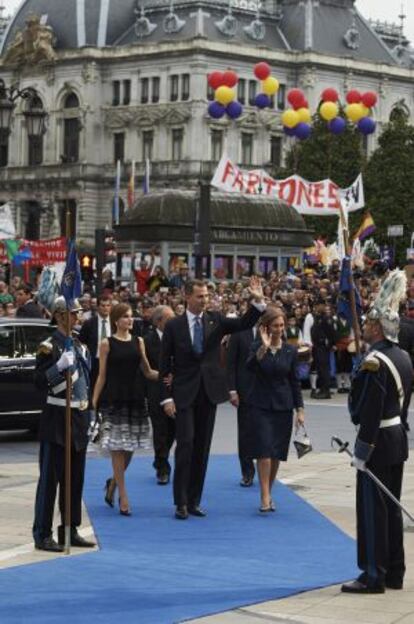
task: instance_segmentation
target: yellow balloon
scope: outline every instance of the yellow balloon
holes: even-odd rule
[[[370,116],[371,112],[371,109],[367,107],[363,104],[360,104],[361,108],[363,109],[363,113],[362,117],[365,117]]]
[[[365,116],[364,109],[367,109],[362,104],[358,103],[353,103],[355,104],[349,104],[345,109],[345,113],[349,120],[350,120],[355,123],[357,122]]]
[[[333,102],[324,102],[320,107],[319,111],[320,115],[323,119],[327,121],[331,121],[333,119],[338,116],[339,110],[339,108],[337,104]]]
[[[269,96],[273,96],[278,91],[279,87],[279,81],[275,78],[271,76],[270,76],[263,81],[262,82],[262,92]]]
[[[215,94],[215,100],[224,106],[226,106],[235,99],[236,95],[234,90],[227,86],[223,85],[216,89]]]
[[[299,121],[305,123],[310,123],[312,119],[310,111],[308,108],[301,108],[296,111],[299,116]]]
[[[287,109],[282,115],[282,121],[283,125],[289,128],[293,128],[294,127],[300,122],[300,118],[298,112],[292,109]]]

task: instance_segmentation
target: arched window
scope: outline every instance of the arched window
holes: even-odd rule
[[[26,124],[28,143],[28,162],[29,166],[36,166],[42,164],[43,160],[43,138],[45,130],[45,122],[47,115],[44,110],[43,103],[41,99],[36,95],[28,100],[24,115],[26,120]]]
[[[78,162],[79,158],[79,135],[81,128],[80,120],[76,110],[79,108],[79,99],[75,93],[71,92],[65,98],[63,107],[65,111],[64,118],[64,128],[63,151],[61,158],[62,162],[70,162],[68,163]]]

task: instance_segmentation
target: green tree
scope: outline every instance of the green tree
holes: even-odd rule
[[[295,173],[310,181],[316,181],[329,178],[342,188],[350,186],[365,167],[365,154],[362,148],[362,138],[359,132],[349,124],[341,135],[334,135],[329,131],[327,122],[322,120],[319,115],[315,115],[313,121],[313,130],[310,138],[304,141],[292,139],[293,144],[287,156],[285,175],[291,175]],[[329,242],[336,240],[337,235],[338,221],[336,217],[313,217],[305,216],[306,225],[315,231],[316,236],[321,235],[326,236]],[[357,216],[351,215],[350,222],[350,231],[360,220],[360,211]]]
[[[409,116],[403,100],[394,109],[387,124],[378,139],[378,147],[372,154],[366,169],[365,182],[366,203],[371,213],[377,228],[374,239],[381,244],[391,244],[396,241],[397,259],[400,265],[405,265],[406,248],[410,246],[411,234],[414,230],[414,127],[409,124]],[[387,235],[387,227],[393,224],[404,224],[404,237],[391,241]]]

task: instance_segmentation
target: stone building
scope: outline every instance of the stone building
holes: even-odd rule
[[[27,102],[17,100],[10,134],[0,132],[0,202],[13,201],[19,234],[31,239],[64,233],[64,214],[70,211],[77,239],[91,245],[95,228],[110,225],[114,193],[116,161],[121,160],[121,212],[127,201],[127,186],[133,159],[136,163],[136,195],[141,193],[146,161],[150,160],[150,190],[195,188],[200,174],[211,175],[224,148],[232,159],[246,167],[263,166],[276,176],[289,140],[283,136],[280,119],[288,89],[295,87],[303,88],[314,111],[324,87],[336,87],[342,95],[352,87],[379,92],[379,103],[375,113],[380,124],[386,122],[395,103],[404,100],[410,112],[413,107],[413,68],[407,45],[404,54],[387,44],[356,9],[353,0],[97,0],[25,0],[8,26],[1,49],[0,74],[7,84],[17,83],[20,88],[34,86],[40,97],[34,105],[48,113],[47,130],[41,139],[28,135]],[[244,106],[244,114],[236,121],[210,119],[206,113],[208,100],[213,95],[207,88],[206,73],[229,68],[239,73],[238,99]],[[260,60],[268,61],[281,86],[271,108],[261,112],[251,105],[260,86],[253,76],[253,66]]]

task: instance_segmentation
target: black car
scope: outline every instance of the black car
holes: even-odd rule
[[[39,417],[46,397],[35,387],[33,378],[34,374],[36,354],[40,343],[52,335],[56,328],[47,320],[3,317],[0,321],[0,430],[29,429],[36,432],[38,425]]]

